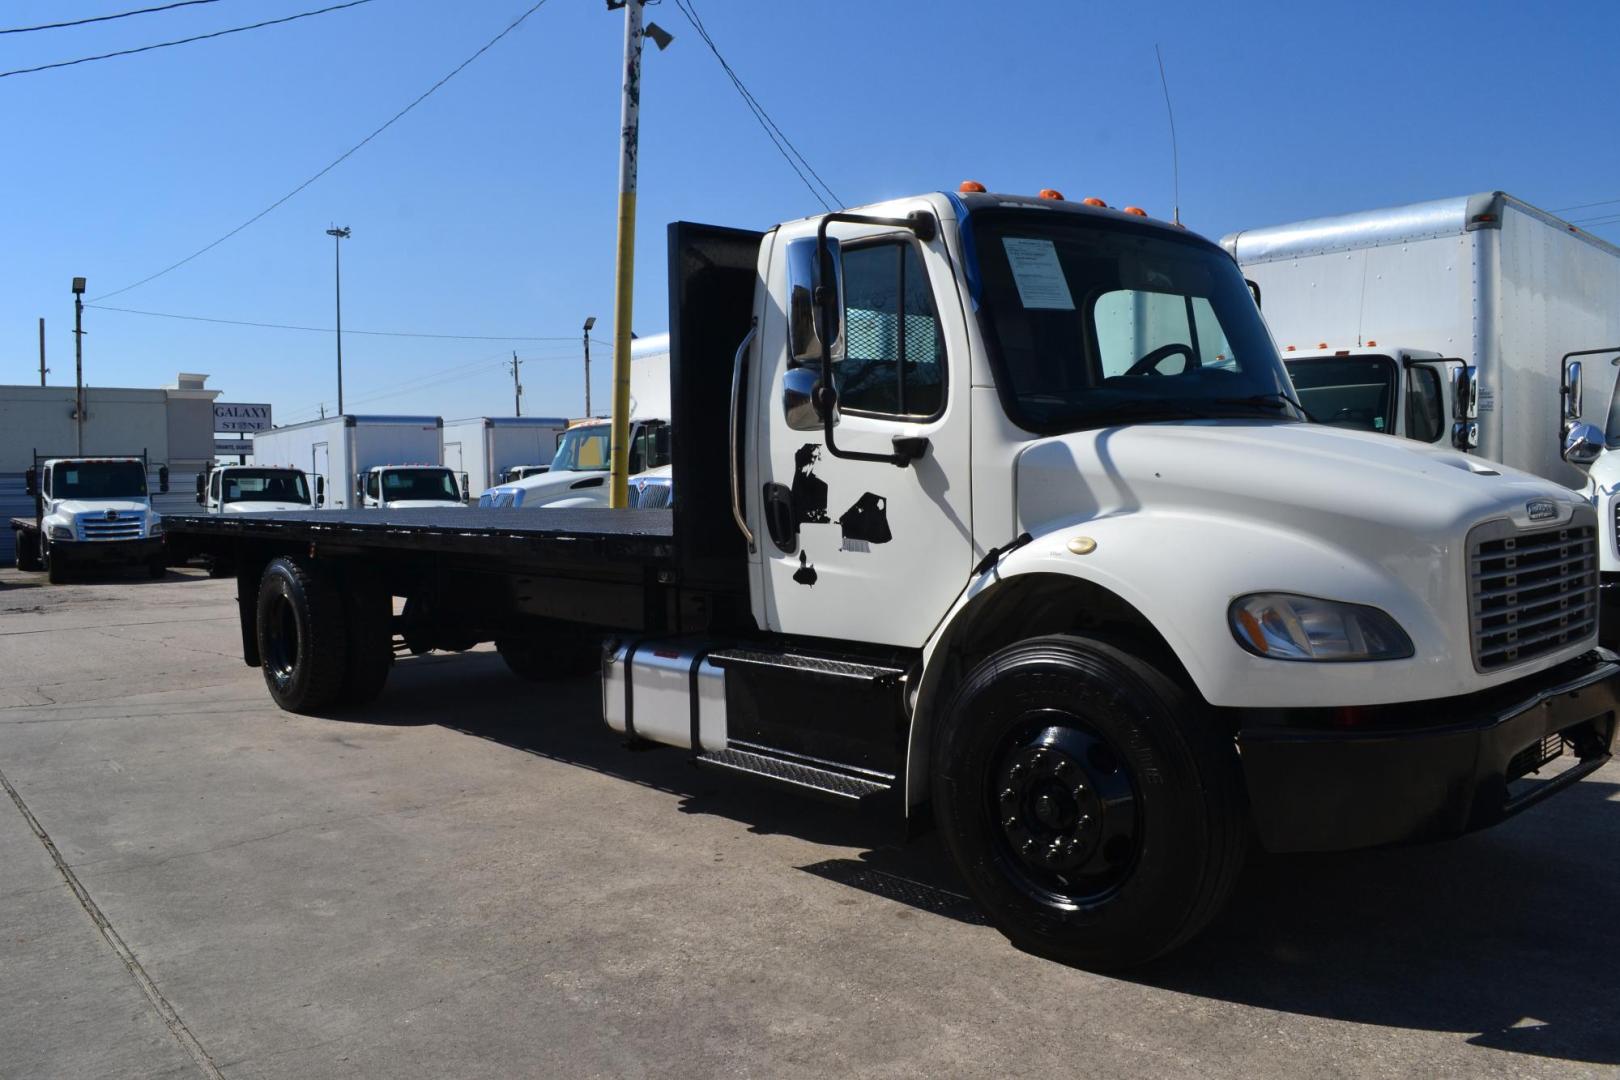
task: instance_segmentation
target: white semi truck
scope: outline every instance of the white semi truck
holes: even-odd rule
[[[556,451],[559,440],[570,423],[565,417],[476,417],[445,422],[443,429],[443,464],[463,479],[467,492],[478,493],[513,479],[546,471]]]
[[[493,640],[514,672],[541,679],[601,666],[604,720],[627,743],[679,747],[700,767],[937,824],[968,889],[1002,932],[1029,949],[1093,968],[1137,964],[1186,942],[1224,906],[1253,837],[1272,851],[1328,851],[1460,834],[1498,821],[1576,783],[1607,761],[1620,708],[1620,664],[1597,648],[1597,515],[1587,498],[1549,481],[1448,448],[1308,423],[1237,264],[1215,244],[1147,216],[966,186],[752,230],[678,223],[669,228],[673,509],[431,510],[173,519],[170,544],[235,560],[244,655],[281,708],[314,713],[375,698],[387,679],[395,634],[428,648]]]
[[[1610,400],[1620,349],[1620,248],[1503,192],[1496,191],[1235,232],[1221,241],[1259,292],[1263,312],[1283,355],[1300,401],[1320,422],[1448,446],[1597,495],[1586,471],[1604,445],[1601,414],[1582,442],[1567,441],[1589,396],[1600,408]],[[1612,581],[1620,578],[1612,491],[1599,508],[1602,568]],[[1605,618],[1604,644],[1620,644],[1620,619]]]
[[[457,475],[443,465],[442,418],[431,416],[368,416],[344,415],[252,433],[254,463],[305,470],[325,494],[325,506],[334,509],[365,507],[450,507],[466,505],[465,489]]]
[[[35,515],[11,519],[18,570],[45,570],[51,584],[66,582],[74,571],[90,567],[134,565],[146,567],[153,580],[167,572],[161,516],[154,510],[148,487],[147,456],[47,457],[34,453],[35,463],[25,474],[26,492],[34,498]],[[169,471],[167,465],[158,467],[160,491],[169,490]]]

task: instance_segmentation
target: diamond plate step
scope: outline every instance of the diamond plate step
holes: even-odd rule
[[[877,774],[859,775],[833,768],[822,767],[771,755],[732,748],[698,754],[694,760],[701,765],[775,781],[821,796],[848,802],[859,802],[892,791],[892,778],[882,777]]]

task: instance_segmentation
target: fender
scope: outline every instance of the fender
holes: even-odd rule
[[[1007,611],[994,601],[1019,582],[1030,597],[1049,596],[1073,585],[1071,596],[1115,604],[1162,639],[1206,703],[1228,707],[1366,705],[1449,696],[1468,692],[1461,668],[1472,669],[1465,624],[1451,629],[1435,617],[1446,609],[1445,596],[1462,596],[1462,560],[1431,552],[1424,565],[1404,566],[1405,575],[1318,536],[1263,521],[1204,512],[1142,510],[1099,517],[1078,517],[1044,524],[1036,537],[972,578],[924,647],[921,676],[912,709],[907,756],[907,806],[927,801],[931,728],[948,704],[949,689],[963,672],[952,672],[953,646],[978,631],[987,611],[1004,620]],[[1257,592],[1291,592],[1377,607],[1394,617],[1414,643],[1412,659],[1345,663],[1288,662],[1254,656],[1237,645],[1228,626],[1228,607],[1235,597]],[[1008,640],[1081,627],[1088,612],[1069,607],[1079,599],[1033,607]],[[1051,588],[1031,580],[1032,575],[1047,575]]]

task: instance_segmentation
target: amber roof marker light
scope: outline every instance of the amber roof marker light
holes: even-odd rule
[[[958,187],[958,193],[984,193],[988,190],[983,183],[975,180],[963,180]]]
[[[1038,192],[1038,196],[1043,199],[1058,201],[1065,201],[1065,197],[1060,191],[1050,188],[1043,188]]]

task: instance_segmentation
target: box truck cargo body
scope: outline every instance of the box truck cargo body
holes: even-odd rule
[[[443,466],[442,418],[431,416],[366,416],[344,415],[253,433],[253,463],[258,465],[291,467],[305,471],[323,487],[326,508],[337,509],[358,507],[363,501],[356,491],[361,475],[379,466]]]
[[[568,419],[559,417],[477,417],[446,422],[443,429],[443,465],[465,478],[465,488],[474,495],[504,481],[509,470],[549,465],[555,453],[558,439],[568,426]]]
[[[1483,193],[1232,233],[1222,242],[1257,288],[1262,309],[1303,402],[1322,422],[1391,434],[1458,449],[1581,489],[1588,478],[1561,455],[1566,426],[1565,355],[1620,345],[1620,249],[1501,191]],[[1582,366],[1589,409],[1600,428],[1616,375],[1606,356],[1588,356]]]

